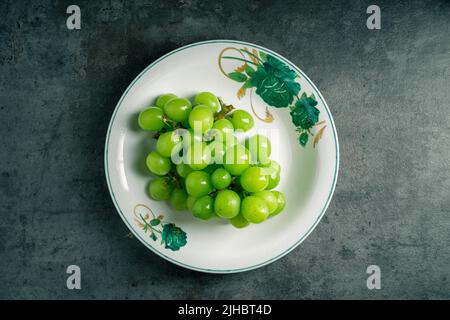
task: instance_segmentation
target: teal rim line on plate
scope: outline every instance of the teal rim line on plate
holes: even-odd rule
[[[280,55],[264,47],[254,44],[242,41],[234,40],[209,40],[194,43],[178,48],[162,56],[145,68],[132,82],[127,88],[121,97],[115,108],[108,127],[105,145],[104,163],[105,167],[105,174],[109,190],[114,204],[122,219],[136,238],[137,238],[149,249],[161,257],[179,266],[196,271],[211,273],[219,273],[223,274],[243,272],[255,269],[269,264],[281,258],[289,253],[299,245],[314,229],[320,221],[328,207],[335,189],[336,185],[339,167],[339,147],[337,134],[334,121],[329,110],[328,106],[320,92],[311,80],[295,65],[287,59]],[[118,204],[111,186],[109,174],[108,151],[108,147],[112,125],[123,100],[127,95],[129,91],[139,79],[153,67],[160,62],[172,55],[181,51],[194,47],[212,43],[226,44],[238,44],[253,47],[271,54],[287,64],[301,75],[312,87],[318,95],[325,108],[331,123],[336,150],[336,164],[334,170],[334,175],[332,184],[325,204],[320,214],[314,223],[302,237],[290,247],[286,250],[278,255],[268,260],[252,266],[244,268],[227,270],[218,270],[194,267],[178,261],[163,254],[144,240],[134,229],[128,222]]]

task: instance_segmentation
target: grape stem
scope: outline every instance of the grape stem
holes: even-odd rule
[[[163,118],[163,122],[168,126],[170,130],[174,130],[176,127],[176,122],[175,122],[167,117],[167,116],[164,115]]]
[[[215,121],[225,118],[225,116],[233,110],[235,109],[233,105],[227,105],[218,97],[219,102],[221,106],[221,111],[217,113],[216,114],[214,118]]]
[[[169,118],[165,115],[164,115],[162,119],[166,126],[161,129],[162,130],[157,131],[153,137],[154,139],[158,139],[161,134],[167,132],[168,130],[172,131],[176,129],[182,127],[179,125],[174,121]]]
[[[181,188],[182,186],[181,181],[178,176],[178,175],[173,172],[169,172],[168,174],[169,178],[171,178],[177,187]]]

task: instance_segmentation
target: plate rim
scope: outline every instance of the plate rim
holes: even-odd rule
[[[317,87],[302,70],[289,60],[283,56],[263,46],[244,41],[236,40],[217,39],[195,42],[175,49],[163,55],[151,63],[138,74],[128,86],[117,103],[111,116],[106,135],[104,154],[104,170],[109,192],[117,212],[128,228],[137,239],[153,252],[162,258],[181,267],[200,272],[219,274],[226,274],[243,272],[253,270],[267,265],[283,257],[289,253],[302,243],[312,232],[320,222],[329,206],[335,190],[338,178],[340,158],[338,137],[333,117],[325,100]],[[305,234],[299,238],[296,242],[283,252],[263,262],[248,267],[225,270],[220,270],[196,267],[184,263],[165,255],[149,244],[139,235],[129,223],[121,209],[115,197],[110,181],[108,157],[108,147],[110,139],[112,125],[122,102],[136,82],[153,67],[170,56],[181,51],[194,47],[212,43],[235,44],[245,45],[264,50],[282,60],[299,73],[314,88],[323,104],[330,119],[335,144],[336,158],[333,180],[326,202],[315,221]]]

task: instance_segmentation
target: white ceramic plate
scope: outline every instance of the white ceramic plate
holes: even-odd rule
[[[114,203],[122,219],[134,235],[153,252],[178,265],[198,271],[217,273],[228,273],[246,271],[266,265],[284,256],[300,244],[312,231],[319,222],[327,208],[335,187],[339,164],[339,152],[337,134],[331,114],[321,94],[308,77],[295,65],[275,52],[257,45],[233,40],[216,40],[195,43],[175,50],[158,59],[141,72],[125,91],[115,109],[107,133],[105,151],[105,169],[108,186]],[[153,104],[157,96],[170,91],[182,97],[191,97],[201,91],[211,91],[221,97],[226,103],[251,112],[255,117],[255,125],[250,134],[260,130],[272,130],[272,157],[281,164],[281,183],[276,189],[285,193],[287,202],[285,210],[280,214],[260,224],[237,230],[226,221],[217,219],[204,222],[195,218],[188,212],[173,211],[166,202],[157,202],[150,199],[146,192],[148,184],[152,177],[145,167],[144,158],[155,145],[150,133],[137,129],[136,122],[138,113],[146,107]],[[320,112],[318,124],[313,127],[306,146],[300,146],[298,133],[291,117],[289,107],[294,108],[296,100],[311,97],[318,102],[316,107]],[[227,75],[244,63],[234,58],[247,60],[249,66],[269,69],[274,66],[284,84],[265,78],[266,88],[248,88],[238,99],[238,91],[241,87],[247,74],[243,71],[232,79]],[[150,229],[143,228],[141,217],[152,219],[163,214],[162,222],[154,228],[153,237]],[[266,102],[280,105],[290,100],[289,93],[299,88],[294,82],[302,86],[288,108],[275,108]],[[266,109],[272,114],[273,122],[266,116]],[[316,144],[314,140],[318,136],[322,137]],[[164,236],[159,232],[166,228]]]

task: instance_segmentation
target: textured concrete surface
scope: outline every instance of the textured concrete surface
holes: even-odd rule
[[[0,298],[149,298],[267,298],[284,299],[307,298],[450,298],[450,42],[450,3],[446,1],[359,1],[345,2],[293,1],[135,1],[45,1],[22,2],[2,0],[0,7]],[[144,67],[163,54],[180,46],[197,41],[218,38],[238,39],[263,45],[284,55],[302,68],[320,88],[333,113],[340,139],[341,169],[335,195],[323,221],[303,244],[283,259],[261,269],[241,274],[225,275],[202,274],[177,267],[154,255],[135,239],[126,238],[128,231],[113,207],[104,178],[103,159],[104,139],[110,116],[123,90]],[[66,27],[66,7],[74,2],[82,9],[82,30],[69,32]],[[66,266],[76,264],[82,268],[82,291],[66,290]],[[366,7],[374,2],[381,6],[382,30],[366,29]],[[382,290],[366,289],[366,267],[371,264],[380,265],[382,274]]]

